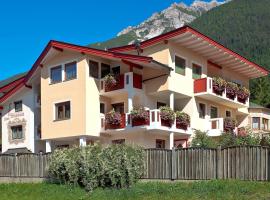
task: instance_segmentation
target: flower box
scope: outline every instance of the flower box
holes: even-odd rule
[[[174,112],[170,107],[166,106],[162,106],[161,108],[160,106],[160,111],[161,125],[164,126],[168,127],[172,127],[173,124],[175,120],[175,114]]]
[[[232,100],[234,100],[237,94],[238,90],[238,85],[232,82],[228,82],[226,85],[226,97]]]
[[[213,80],[212,89],[213,87],[213,92],[218,95],[222,96],[223,92],[225,91],[226,85],[226,81],[223,79],[219,77],[218,78],[214,77]]]
[[[116,129],[125,128],[125,114],[121,114],[113,110],[111,111],[105,115],[105,120],[106,124],[105,125],[105,129]]]
[[[224,131],[227,132],[233,133],[236,126],[236,120],[231,118],[225,118],[224,121]]]
[[[124,75],[110,75],[110,74],[104,77],[105,91],[106,92],[108,92],[120,89],[123,89],[124,87]]]
[[[247,101],[250,95],[250,92],[247,88],[243,87],[239,87],[239,89],[237,93],[237,100],[241,103],[245,104]]]
[[[176,128],[180,129],[187,130],[190,125],[190,116],[186,113],[180,111],[176,111]]]
[[[133,126],[139,126],[146,125],[150,125],[149,116],[149,111],[147,111],[143,108],[142,107],[138,109],[133,109],[131,112],[132,127]]]
[[[170,120],[167,120],[161,119],[161,125],[167,127],[171,128],[172,126],[172,124]]]

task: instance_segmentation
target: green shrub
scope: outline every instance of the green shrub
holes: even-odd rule
[[[195,135],[193,139],[192,140],[191,146],[193,147],[210,148],[215,148],[217,147],[217,143],[216,142],[212,137],[208,136],[207,132],[203,132],[199,130],[195,130]]]
[[[121,188],[128,187],[136,182],[141,176],[143,172],[143,150],[138,147],[132,147],[124,145],[114,145],[103,148],[99,145],[93,145],[82,148],[78,147],[74,147],[70,149],[57,150],[52,154],[51,163],[49,169],[49,173],[50,177],[59,180],[60,182],[78,185],[85,187],[89,191],[90,191],[98,187],[112,187]]]

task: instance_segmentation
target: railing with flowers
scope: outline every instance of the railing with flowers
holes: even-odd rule
[[[197,94],[201,93],[203,94],[207,93],[216,95],[232,101],[244,104],[248,105],[250,93],[249,91],[246,87],[235,84],[237,83],[229,82],[219,77],[213,77],[215,78],[206,77],[208,78],[199,79],[194,81],[194,93]]]
[[[128,72],[128,73],[116,75],[112,74],[109,74],[102,79],[101,78],[100,85],[100,90],[103,92],[109,92],[122,89],[134,88],[138,89],[142,89],[142,75],[137,74],[132,72]]]

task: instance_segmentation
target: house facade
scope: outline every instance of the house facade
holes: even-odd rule
[[[255,78],[267,75],[268,71],[234,52],[228,49],[188,26],[181,28],[146,41],[136,45],[131,45],[110,49],[106,51],[55,41],[50,41],[31,69],[23,78],[4,86],[8,88],[0,99],[2,118],[2,152],[16,148],[26,148],[33,152],[49,152],[55,149],[77,145],[82,146],[96,142],[103,144],[121,143],[134,144],[149,148],[163,148],[186,147],[191,140],[195,129],[205,131],[211,136],[216,137],[220,136],[228,124],[233,124],[232,130],[237,134],[237,128],[247,126],[249,122],[249,99],[247,95],[243,100],[240,95],[232,93],[229,87],[224,88],[222,84],[227,81],[233,86],[241,88],[249,88],[249,80]],[[169,123],[164,118],[161,110],[164,106],[173,111],[183,112],[189,115],[191,120],[188,127],[180,126],[176,118]],[[138,108],[142,108],[146,116],[145,120],[136,120],[131,113]],[[108,119],[108,113],[113,110],[118,123],[114,123],[114,117],[111,124]],[[113,81],[113,85],[108,86],[109,81]]]

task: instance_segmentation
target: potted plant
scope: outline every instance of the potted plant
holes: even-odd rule
[[[109,74],[104,77],[105,90],[109,90],[116,86],[118,82],[116,78],[113,74]]]
[[[164,126],[171,127],[174,122],[175,118],[175,114],[173,110],[169,107],[167,106],[163,106],[159,108],[160,110],[161,125]]]
[[[245,104],[250,95],[250,92],[246,87],[242,86],[240,87],[239,88],[237,93],[237,97],[238,101]]]
[[[230,99],[234,100],[237,94],[238,90],[238,86],[237,84],[232,82],[228,82],[226,85],[226,97]]]
[[[227,82],[223,79],[219,77],[213,77],[213,92],[217,94],[218,95],[222,95],[225,90]]]
[[[227,132],[233,133],[234,130],[236,126],[236,120],[232,118],[228,117],[224,119],[224,131]]]
[[[142,107],[141,107],[137,109],[133,109],[130,113],[132,122],[132,126],[136,126],[149,125],[149,111],[147,111]]]
[[[190,125],[190,117],[187,113],[179,111],[176,111],[176,127],[180,129],[187,130],[187,129]]]
[[[108,129],[115,129],[120,128],[122,121],[121,114],[119,112],[115,112],[114,108],[113,110],[112,110],[109,112],[105,114],[105,119],[106,125]]]

